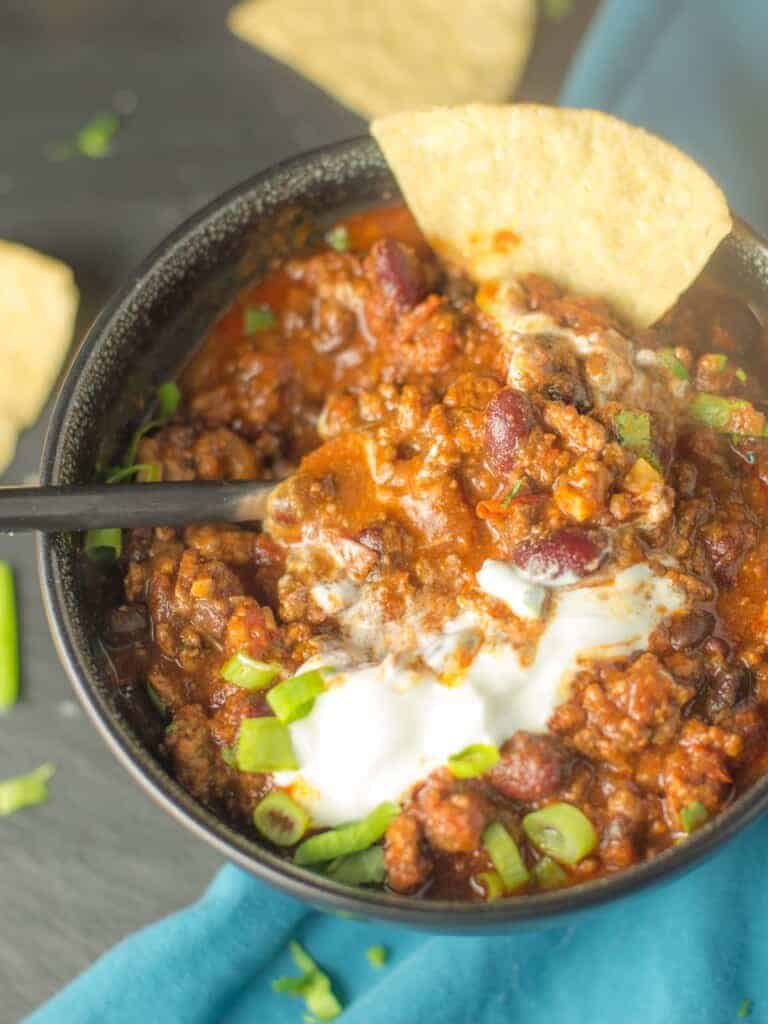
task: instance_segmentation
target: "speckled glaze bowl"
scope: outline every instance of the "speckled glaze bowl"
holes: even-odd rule
[[[134,273],[99,316],[80,347],[62,387],[53,412],[42,459],[42,484],[82,483],[93,479],[97,466],[121,450],[138,415],[157,383],[173,375],[195,349],[214,319],[246,281],[265,272],[271,259],[289,250],[311,221],[318,232],[343,213],[397,198],[397,188],[374,141],[365,137],[316,151],[284,163],[237,186],[178,228]],[[255,876],[322,909],[369,918],[380,918],[429,930],[456,933],[500,932],[561,922],[563,918],[667,880],[701,860],[768,807],[767,776],[688,841],[622,873],[573,888],[481,905],[411,899],[383,892],[349,889],[291,864],[234,830],[190,796],[171,776],[158,753],[162,726],[152,708],[128,699],[116,688],[108,657],[99,640],[101,610],[117,601],[119,582],[109,570],[84,563],[77,535],[59,534],[39,538],[39,572],[49,622],[62,661],[82,704],[114,753],[148,795],[191,832]],[[714,282],[744,297],[763,321],[768,320],[768,245],[738,221],[732,233],[721,245],[705,272]]]

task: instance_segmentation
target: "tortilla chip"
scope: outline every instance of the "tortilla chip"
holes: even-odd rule
[[[231,9],[227,22],[234,33],[305,75],[344,104],[366,116],[378,116],[417,105],[459,103],[474,100],[494,101],[511,98],[526,63],[535,29],[536,0],[476,0],[472,4],[457,0],[361,0],[250,0]]]
[[[443,258],[461,265],[478,284],[530,272],[546,275],[568,290],[604,298],[632,325],[644,328],[657,320],[695,279],[732,224],[725,197],[713,180],[690,157],[653,135],[600,112],[531,105],[490,106],[475,104],[452,109],[442,108],[402,113],[373,122],[372,132],[379,143],[423,232]]]
[[[19,244],[0,240],[0,473],[12,459],[17,432],[36,421],[57,376],[72,338],[78,303],[78,294],[72,271],[62,262]]]

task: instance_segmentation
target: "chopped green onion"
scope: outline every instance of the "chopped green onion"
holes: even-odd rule
[[[305,1001],[307,1008],[317,1021],[331,1021],[342,1012],[341,1004],[332,991],[330,980],[298,942],[292,941],[289,947],[295,963],[302,972],[300,977],[284,976],[273,981],[272,987],[275,992],[289,995],[302,997]]]
[[[281,665],[274,663],[268,663],[254,659],[240,651],[225,662],[220,671],[221,676],[227,681],[242,688],[253,690],[261,689],[270,684],[275,677],[281,670]]]
[[[349,248],[349,240],[347,228],[343,225],[337,225],[328,231],[325,236],[327,244],[336,251],[341,252],[346,252]]]
[[[173,416],[177,409],[181,401],[181,392],[177,384],[173,381],[165,381],[160,384],[156,391],[156,406],[155,417],[157,421],[165,422]]]
[[[111,560],[119,558],[122,552],[122,532],[120,528],[103,528],[88,530],[85,536],[84,549],[87,556],[93,560]]]
[[[366,957],[369,963],[375,968],[381,968],[386,964],[388,957],[388,952],[385,946],[379,944],[369,947],[366,951]]]
[[[56,771],[52,764],[47,763],[27,774],[0,781],[0,816],[9,815],[21,809],[45,802],[48,798],[47,783]]]
[[[273,328],[277,322],[274,314],[270,308],[266,306],[254,307],[249,306],[244,309],[243,320],[243,331],[248,335],[267,330]]]
[[[690,375],[688,369],[676,355],[673,348],[664,348],[658,351],[658,357],[660,362],[671,375],[680,380],[686,381],[690,381]]]
[[[738,367],[735,372],[736,378],[742,383],[746,383],[748,378],[746,372],[742,368]]]
[[[763,435],[765,429],[765,417],[755,409],[751,403],[743,399],[732,398],[701,392],[694,397],[688,408],[691,416],[703,424],[721,432],[753,436]]]
[[[369,848],[383,836],[389,825],[401,811],[395,803],[385,802],[380,804],[366,817],[357,821],[310,837],[300,844],[294,856],[295,863],[302,865],[331,861],[337,858]]]
[[[525,477],[518,480],[512,485],[507,493],[501,501],[501,507],[508,508],[512,501],[520,494],[525,482]]]
[[[146,479],[151,482],[157,482],[160,478],[160,468],[157,463],[148,463],[144,464],[136,464],[129,466],[119,467],[111,471],[107,477],[106,483],[111,484],[117,483],[127,479],[136,474],[144,474]]]
[[[653,462],[653,457],[650,416],[647,412],[639,413],[628,410],[622,410],[615,416],[615,424],[621,445],[649,462]]]
[[[523,817],[522,826],[528,838],[540,851],[565,864],[577,864],[593,850],[597,843],[598,837],[590,820],[576,807],[567,803],[554,803]]]
[[[335,859],[324,869],[324,874],[336,882],[352,886],[359,886],[373,884],[381,884],[386,876],[383,846],[375,845],[367,849]]]
[[[448,758],[448,766],[452,775],[457,778],[470,778],[483,775],[491,769],[499,760],[500,754],[496,746],[488,744],[473,744]]]
[[[690,834],[702,826],[708,819],[708,812],[705,806],[701,802],[695,801],[683,808],[680,812],[680,818],[682,826],[686,833]]]
[[[279,846],[294,846],[306,831],[310,822],[310,815],[286,794],[276,789],[266,795],[255,808],[253,814],[254,825],[269,841]]]
[[[167,712],[167,708],[165,703],[153,685],[147,681],[146,684],[146,688],[149,699],[158,712],[164,716]]]
[[[136,430],[128,447],[124,461],[126,467],[131,466],[135,463],[137,447],[140,441],[149,431],[165,425],[172,418],[178,407],[182,397],[178,385],[172,381],[162,382],[157,388],[150,411]]]
[[[286,725],[303,717],[310,713],[314,705],[315,700],[325,689],[325,683],[322,669],[317,669],[295,676],[276,685],[267,695],[267,700],[276,716]]]
[[[7,711],[16,703],[19,693],[19,652],[18,621],[15,586],[12,567],[6,562],[0,560],[0,713]]]
[[[247,718],[241,723],[236,746],[236,762],[238,770],[246,772],[268,772],[298,769],[298,764],[288,729],[274,717]]]
[[[711,353],[704,357],[702,357],[707,359],[711,368],[718,372],[722,372],[726,367],[728,360],[727,355],[720,353]]]
[[[562,887],[568,880],[568,875],[564,870],[556,861],[546,855],[534,865],[533,873],[540,888],[545,889],[553,889]]]
[[[738,1018],[748,1018],[751,1014],[753,1004],[751,999],[745,997],[739,1005],[738,1014]]]
[[[109,154],[112,141],[120,126],[120,121],[117,115],[113,113],[105,113],[96,116],[84,125],[76,135],[75,144],[78,151],[83,155],[90,158],[103,158]]]
[[[484,890],[486,902],[492,902],[502,897],[505,891],[505,887],[502,879],[499,873],[494,870],[479,873],[475,878]]]
[[[505,892],[513,892],[528,881],[530,877],[517,844],[500,822],[493,822],[485,830],[482,837],[482,842],[504,886]]]

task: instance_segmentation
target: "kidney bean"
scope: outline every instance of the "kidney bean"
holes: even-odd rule
[[[402,313],[415,306],[427,293],[427,281],[422,267],[414,251],[409,247],[390,238],[383,238],[374,243],[365,261],[366,274],[372,282],[383,294],[387,304],[396,315]]]
[[[593,535],[577,527],[566,527],[546,537],[522,541],[512,553],[512,562],[530,578],[538,582],[556,585],[571,582],[573,578],[580,578],[596,570],[608,553],[608,546]]]
[[[557,742],[549,736],[518,731],[501,748],[501,758],[487,776],[491,785],[506,797],[526,802],[540,800],[554,793],[560,784],[564,767],[564,756]]]
[[[753,679],[751,671],[745,666],[733,664],[716,671],[712,676],[707,686],[705,701],[705,708],[707,716],[711,721],[716,721],[722,713],[731,709],[751,695],[753,688]]]
[[[505,474],[514,467],[515,455],[522,440],[529,434],[536,422],[536,416],[529,398],[524,392],[513,388],[504,388],[496,394],[486,408],[485,419],[485,449],[488,462],[494,471],[499,474]]]
[[[715,624],[715,618],[713,614],[705,610],[699,609],[684,615],[673,618],[669,627],[669,641],[672,648],[676,651],[699,646],[713,631]]]

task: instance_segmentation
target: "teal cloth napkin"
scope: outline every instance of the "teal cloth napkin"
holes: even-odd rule
[[[273,891],[232,866],[223,868],[199,903],[127,938],[27,1020],[27,1024],[285,1024],[302,1021],[302,1003],[271,992],[270,980],[294,970],[286,950],[288,940],[296,936],[329,972],[346,1008],[342,1019],[350,1024],[580,1024],[727,1024],[744,1018],[768,1023],[768,888],[763,877],[768,851],[768,820],[760,820],[690,875],[574,918],[566,926],[485,938],[432,937],[376,923],[359,923],[324,915]],[[562,97],[565,104],[608,109],[659,133],[691,152],[723,183],[733,208],[758,228],[768,229],[768,121],[765,102],[768,97],[768,1],[762,0],[609,0],[601,9],[572,68]],[[382,943],[391,951],[387,966],[375,970],[364,957],[367,946]]]

